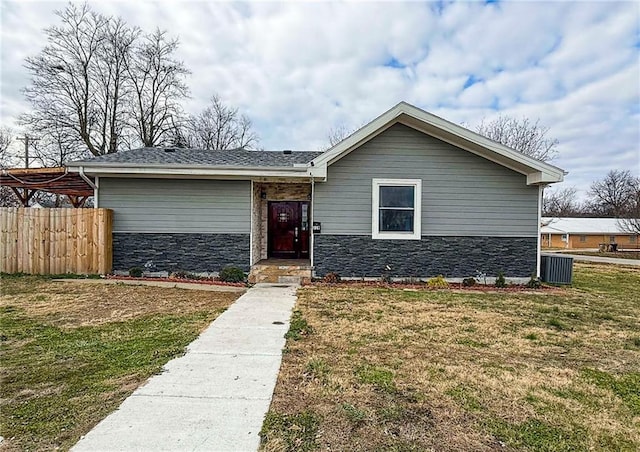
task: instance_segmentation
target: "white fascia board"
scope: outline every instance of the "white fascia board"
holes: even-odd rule
[[[312,167],[309,167],[309,175],[315,179],[318,180],[326,180],[327,176],[327,164],[325,163],[326,164],[316,165]]]
[[[316,165],[331,164],[346,155],[358,146],[371,139],[396,123],[401,123],[429,134],[527,176],[527,185],[559,182],[563,180],[564,170],[529,157],[485,137],[404,102],[402,102],[375,119],[312,161]],[[465,145],[464,140],[478,147],[474,150]],[[403,116],[409,121],[404,122]]]
[[[559,174],[556,172],[553,173],[541,171],[527,174],[527,185],[542,185],[559,182],[562,182],[564,178],[564,171]]]
[[[234,178],[269,177],[280,177],[305,178],[309,177],[308,171],[304,168],[293,168],[289,167],[283,168],[278,167],[242,168],[216,167],[201,168],[187,167],[165,167],[142,166],[132,167],[99,165],[91,166],[86,165],[81,168],[83,168],[84,173],[95,175],[130,176],[149,177],[186,177],[193,178],[202,177],[207,178],[211,177]],[[80,169],[76,167],[69,167],[70,172],[76,172]]]

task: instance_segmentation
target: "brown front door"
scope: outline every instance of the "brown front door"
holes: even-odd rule
[[[309,203],[301,201],[292,201],[280,202],[273,201],[268,203],[269,216],[268,229],[268,257],[283,258],[309,258]]]

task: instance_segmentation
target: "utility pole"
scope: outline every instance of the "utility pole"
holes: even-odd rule
[[[21,138],[17,137],[16,139],[24,142],[24,152],[25,168],[29,168],[29,144],[30,142],[39,140],[40,139],[29,137],[29,136],[25,134],[25,136]]]

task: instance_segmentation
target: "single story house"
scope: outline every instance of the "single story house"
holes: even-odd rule
[[[274,258],[298,260],[310,266],[318,277],[333,271],[344,277],[429,277],[440,274],[450,278],[473,276],[478,271],[493,275],[502,270],[508,277],[528,277],[539,271],[541,187],[563,180],[563,170],[534,159],[413,106],[403,101],[325,152],[226,150],[213,151],[172,148],[141,148],[70,163],[69,170],[95,177],[95,206],[114,210],[113,239],[114,268],[123,270],[152,261],[158,269],[215,272],[226,266],[237,266],[247,271],[260,262]]]
[[[613,218],[584,218],[562,217],[543,217],[541,225],[541,237],[542,247],[549,248],[563,248],[574,249],[585,248],[598,249],[615,243],[619,249],[630,248],[638,248],[638,235],[621,230],[619,219]]]

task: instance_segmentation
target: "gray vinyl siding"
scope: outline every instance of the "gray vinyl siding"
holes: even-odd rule
[[[197,180],[113,178],[101,177],[99,181],[99,207],[114,209],[113,232],[168,233],[250,233],[250,181]]]
[[[372,178],[405,178],[422,180],[422,235],[463,236],[537,236],[538,187],[526,185],[526,176],[400,124],[396,124],[375,138],[328,167],[328,181],[315,184],[314,203],[314,221],[322,222],[322,234],[371,234]]]

